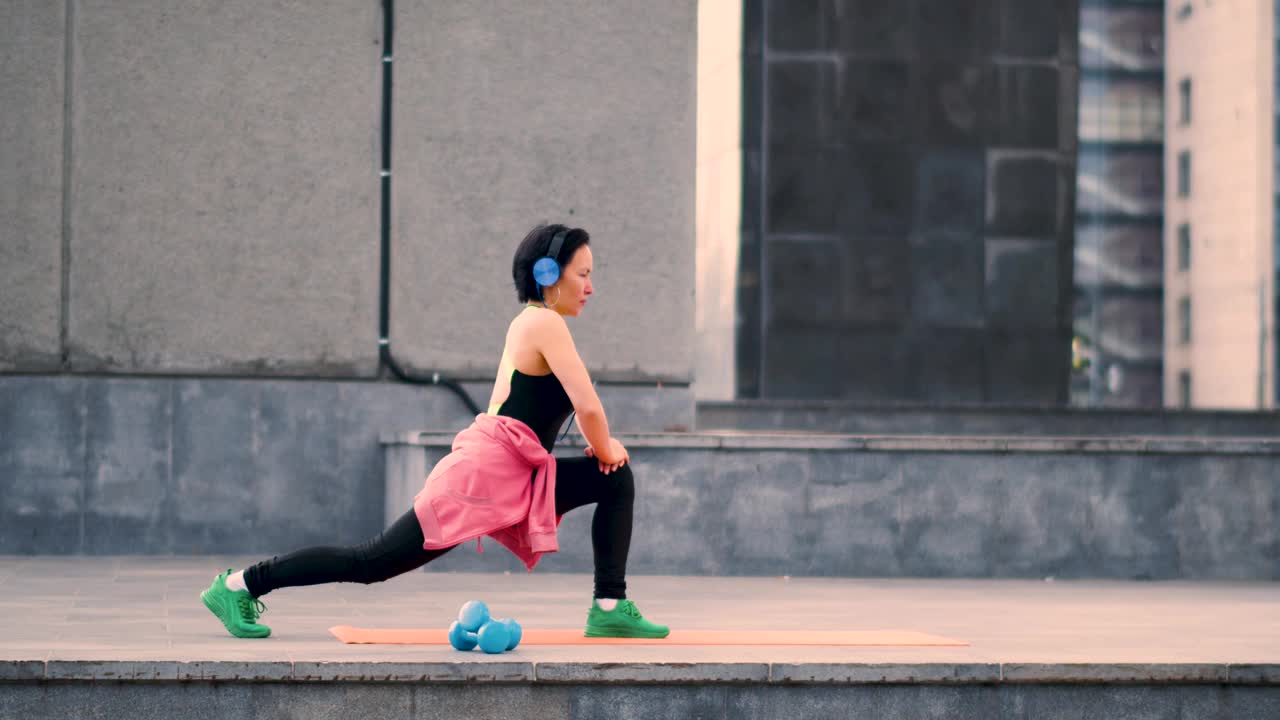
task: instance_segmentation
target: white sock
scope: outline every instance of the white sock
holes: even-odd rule
[[[596,598],[595,601],[600,608],[605,611],[610,611],[614,610],[618,602],[618,599],[610,598]]]
[[[225,586],[232,591],[247,591],[247,586],[244,581],[243,570],[228,575],[225,581]]]

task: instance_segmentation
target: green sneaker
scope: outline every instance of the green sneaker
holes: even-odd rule
[[[652,623],[644,619],[636,606],[631,600],[624,599],[619,601],[614,610],[610,611],[602,610],[594,599],[588,615],[584,637],[661,638],[667,637],[670,631],[668,627]]]
[[[218,575],[209,588],[202,592],[200,597],[205,606],[217,617],[232,635],[242,638],[264,638],[270,635],[270,628],[256,622],[261,612],[266,610],[265,604],[253,597],[246,591],[232,591],[226,587],[225,580],[232,570],[228,569],[225,573]]]

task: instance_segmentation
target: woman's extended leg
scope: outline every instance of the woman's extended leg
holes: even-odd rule
[[[601,473],[597,459],[584,457],[557,461],[556,484],[556,512],[560,515],[587,504],[596,504],[592,524],[595,596],[588,614],[585,635],[596,637],[638,637],[659,638],[668,636],[669,628],[646,621],[632,602],[626,598],[626,567],[632,533],[633,510],[635,493],[634,477],[628,464],[607,475]]]
[[[358,545],[345,547],[319,546],[307,548],[259,562],[243,571],[243,591],[228,581],[231,570],[218,576],[201,597],[207,607],[222,620],[229,632],[239,637],[267,637],[270,629],[256,622],[259,612],[266,608],[256,599],[278,588],[338,582],[356,582],[368,584],[385,580],[418,568],[453,548],[427,550],[422,547],[423,537],[415,512],[411,509],[371,540]]]

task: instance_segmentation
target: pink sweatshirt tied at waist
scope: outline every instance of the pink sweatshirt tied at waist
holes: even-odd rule
[[[435,465],[414,501],[414,510],[422,529],[425,549],[447,548],[487,534],[511,551],[532,571],[542,553],[558,551],[557,528],[561,518],[555,514],[555,488],[556,462],[527,424],[510,417],[479,414],[470,426],[455,437],[451,452]],[[530,483],[530,475],[536,469],[536,475]]]

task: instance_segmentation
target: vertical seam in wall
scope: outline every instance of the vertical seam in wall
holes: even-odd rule
[[[74,0],[65,0],[64,19],[64,92],[61,183],[62,194],[61,221],[60,306],[59,341],[60,369],[64,372],[70,371],[69,342],[70,276],[71,246],[71,200],[72,107]]]
[[[176,415],[177,390],[178,380],[169,379],[164,381],[168,387],[165,409],[166,456],[165,461],[165,493],[161,508],[163,517],[161,521],[165,526],[164,536],[170,549],[177,547],[178,533],[177,497],[178,493],[174,485],[174,443]]]
[[[86,515],[88,511],[88,488],[90,481],[90,469],[91,463],[88,439],[88,414],[87,410],[89,381],[82,379],[73,380],[78,387],[77,400],[77,412],[80,430],[81,466],[79,489],[79,540],[77,554],[82,555],[86,554]]]

